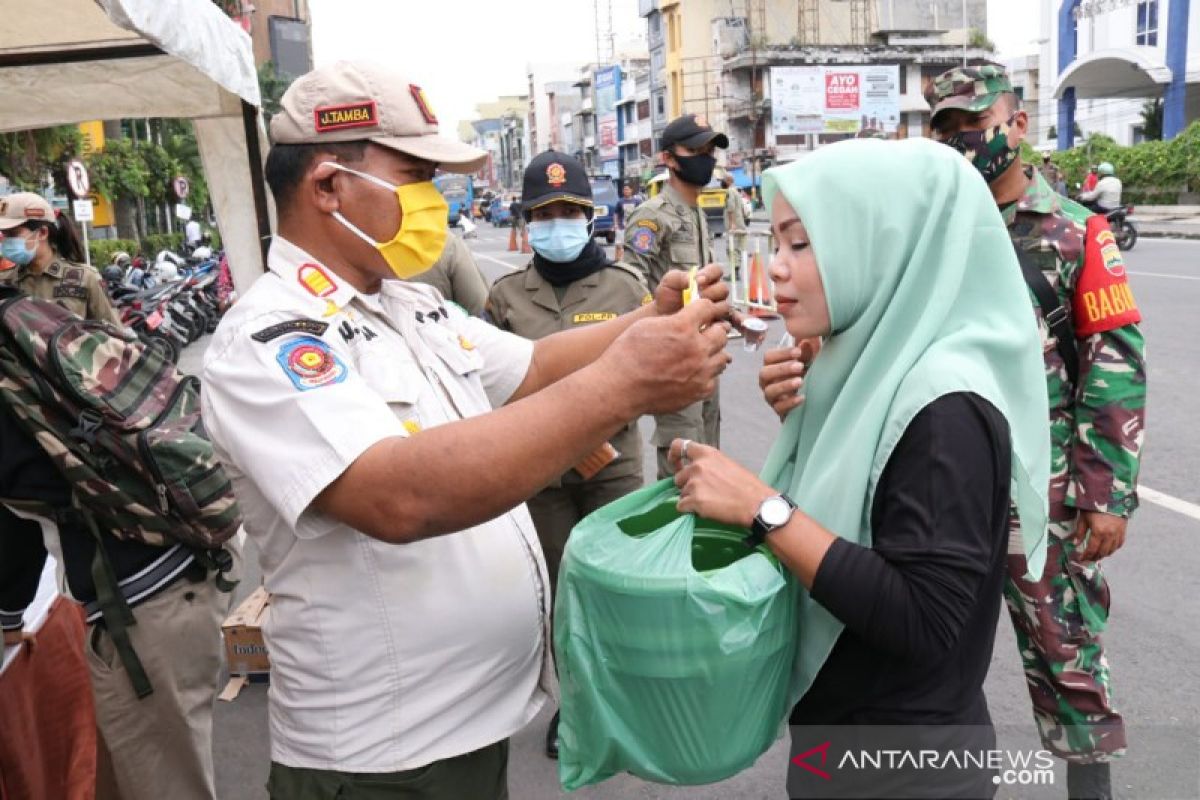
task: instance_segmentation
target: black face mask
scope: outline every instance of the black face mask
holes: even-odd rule
[[[702,187],[708,184],[711,179],[716,163],[716,158],[711,155],[703,155],[687,156],[673,155],[679,167],[671,171],[682,181],[690,185]]]

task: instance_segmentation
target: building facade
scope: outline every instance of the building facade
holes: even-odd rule
[[[1200,14],[1190,14],[1190,0],[1064,0],[1042,3],[1042,48],[1039,61],[1043,109],[1037,123],[1044,141],[1053,137],[1060,149],[1069,149],[1075,142],[1075,132],[1106,134],[1125,146],[1134,143],[1145,135],[1142,110],[1147,100],[1162,101],[1162,138],[1172,138],[1200,116]]]

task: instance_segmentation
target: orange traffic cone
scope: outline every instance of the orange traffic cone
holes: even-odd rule
[[[511,252],[517,252],[516,226],[514,225],[510,227],[510,234],[507,251]]]
[[[764,272],[760,256],[756,251],[751,257],[749,275],[748,299],[751,305],[749,311],[752,316],[763,318],[773,318],[778,315],[763,306],[770,302],[769,295],[769,288],[766,283],[767,277]]]
[[[521,248],[520,252],[523,254],[529,254],[533,252],[529,243],[528,232],[527,228],[522,227],[521,244]]]

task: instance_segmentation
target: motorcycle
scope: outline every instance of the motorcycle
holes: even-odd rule
[[[1106,218],[1116,238],[1118,248],[1122,251],[1127,251],[1133,248],[1137,241],[1138,232],[1130,218],[1134,211],[1134,207],[1131,205],[1107,211]]]

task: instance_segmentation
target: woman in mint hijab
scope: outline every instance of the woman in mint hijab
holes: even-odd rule
[[[979,769],[875,770],[837,767],[844,749],[988,749],[995,742],[983,689],[1001,602],[1011,503],[1033,540],[1013,543],[1035,575],[1043,564],[1049,441],[1040,339],[1023,280],[999,213],[978,173],[956,153],[927,140],[858,140],[835,145],[763,176],[778,248],[769,268],[783,322],[794,338],[826,337],[807,374],[804,402],[789,412],[760,478],[709,446],[677,440],[672,446],[681,510],[752,529],[804,586],[795,650],[793,725],[819,727],[793,729],[793,755],[833,776],[829,782],[794,761],[789,770],[790,797],[848,791],[864,796],[992,796],[992,774]],[[882,724],[911,726],[899,740],[872,738]],[[832,742],[823,766],[820,746]]]

